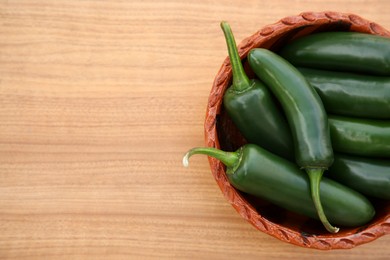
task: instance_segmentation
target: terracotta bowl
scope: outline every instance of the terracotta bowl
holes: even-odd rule
[[[303,247],[326,250],[351,248],[374,240],[386,234],[390,234],[390,201],[372,200],[377,212],[375,218],[365,226],[354,228],[342,228],[338,234],[330,234],[324,229],[319,221],[310,219],[287,211],[272,205],[260,199],[252,197],[237,190],[228,182],[225,171],[225,167],[217,160],[209,158],[210,167],[214,177],[225,197],[241,216],[259,230],[286,242]],[[248,74],[254,76],[246,62],[246,56],[252,48],[261,47],[276,51],[284,44],[296,38],[313,33],[323,31],[353,31],[390,37],[390,32],[379,25],[354,14],[334,12],[306,12],[298,15],[284,18],[273,24],[264,27],[251,36],[245,39],[238,45],[238,49]],[[209,97],[205,123],[205,141],[207,146],[219,148],[230,151],[236,150],[240,146],[246,142],[227,116],[222,105],[223,96],[226,89],[230,85],[232,74],[228,56],[223,63],[214,81]]]

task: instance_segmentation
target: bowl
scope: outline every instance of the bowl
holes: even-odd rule
[[[354,228],[343,228],[336,234],[331,234],[324,229],[319,221],[289,212],[262,200],[241,192],[234,188],[229,182],[226,175],[225,168],[218,160],[209,157],[209,162],[213,176],[227,201],[232,205],[241,216],[259,230],[280,240],[302,247],[324,250],[352,248],[372,241],[386,234],[390,234],[390,201],[372,200],[377,212],[373,220],[365,226]],[[254,75],[247,64],[246,57],[250,49],[258,47],[265,48],[275,51],[285,44],[299,37],[318,32],[327,31],[353,31],[390,37],[390,32],[378,24],[354,14],[326,11],[328,12],[305,12],[295,16],[286,17],[273,24],[264,27],[238,44],[238,50],[246,71],[250,77]],[[224,110],[222,103],[224,92],[231,83],[232,74],[229,57],[226,57],[214,80],[209,97],[204,126],[206,146],[231,151],[235,150],[246,142],[229,118]]]

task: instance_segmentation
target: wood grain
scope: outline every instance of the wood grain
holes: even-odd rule
[[[335,257],[346,259],[384,259],[388,257],[390,237],[386,236],[371,243],[353,249],[326,252],[304,249],[280,241],[256,230],[238,215],[224,199],[210,172],[206,157],[194,157],[188,170],[181,167],[181,158],[186,149],[204,144],[203,125],[208,95],[215,75],[227,54],[219,22],[226,19],[230,22],[238,42],[261,28],[284,17],[307,11],[333,10],[358,14],[390,29],[390,19],[386,11],[390,9],[390,2],[386,1],[254,1],[149,1],[52,1],[21,1],[0,1],[0,250],[0,259],[153,259],[231,259],[236,258],[257,259],[269,258],[304,259]]]

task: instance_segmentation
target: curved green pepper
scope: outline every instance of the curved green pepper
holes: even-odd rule
[[[330,70],[357,72],[370,74],[390,76],[390,38],[374,35],[355,32],[323,32],[302,37],[286,45],[280,50],[279,54],[294,65],[299,66]]]
[[[378,157],[390,157],[390,121],[386,120],[379,120],[344,117],[340,116],[329,115],[328,117],[333,147],[335,151],[361,156]]]
[[[288,210],[316,219],[318,219],[318,214],[310,195],[310,183],[308,179],[296,164],[277,156],[254,144],[248,144],[233,152],[226,152],[213,148],[193,148],[183,157],[183,164],[187,167],[189,157],[195,154],[205,154],[218,159],[227,166],[226,172],[230,183],[239,190],[252,195],[262,198]],[[375,214],[375,210],[372,204],[361,194],[343,185],[324,177],[321,182],[320,192],[323,203],[324,210],[330,221],[338,225],[349,227],[354,227],[363,225],[370,221]]]
[[[306,80],[302,74],[293,66],[278,55],[266,49],[257,49],[250,50],[248,57],[249,64],[254,72],[271,90],[281,104],[286,116],[293,138],[295,157],[297,164],[306,171],[309,176],[311,187],[312,197],[317,209],[320,218],[326,228],[331,232],[335,233],[339,230],[330,224],[322,208],[319,191],[320,181],[324,171],[331,166],[333,159],[333,151],[330,136],[327,115],[319,96]]]
[[[365,195],[383,199],[390,199],[390,161],[386,160],[368,158],[351,156],[342,154],[337,154],[335,158],[334,162],[327,173],[327,176]]]
[[[378,119],[390,119],[390,77],[377,76],[357,74],[356,73],[338,72],[305,68],[302,67],[298,69],[315,89],[321,98],[325,108],[328,113],[332,113],[340,115],[358,117]]]
[[[293,154],[288,151],[292,144],[289,129],[279,130],[279,135],[274,135],[274,133],[282,123],[283,117],[279,109],[276,107],[274,98],[265,85],[260,81],[256,79],[250,80],[246,75],[238,53],[233,34],[229,25],[227,22],[221,22],[221,27],[224,33],[228,49],[232,70],[232,85],[225,91],[223,104],[229,116],[235,125],[243,135],[247,141],[261,146],[276,154],[289,158],[293,158]],[[263,124],[269,126],[264,129]]]

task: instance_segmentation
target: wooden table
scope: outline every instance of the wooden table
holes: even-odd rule
[[[0,249],[0,259],[164,259],[318,259],[330,257],[345,259],[384,259],[390,255],[390,235],[351,250],[321,251],[305,249],[285,243],[258,231],[240,217],[226,201],[211,175],[206,157],[193,157],[189,170],[181,166],[182,155],[188,148],[204,145],[203,124],[208,96],[214,77],[227,54],[225,43],[219,23],[223,19],[230,22],[238,42],[265,26],[287,16],[307,11],[319,11],[330,10],[355,13],[390,28],[390,1],[281,1],[212,1],[208,0],[188,1],[173,0],[167,1],[75,1],[4,1],[0,2]]]

